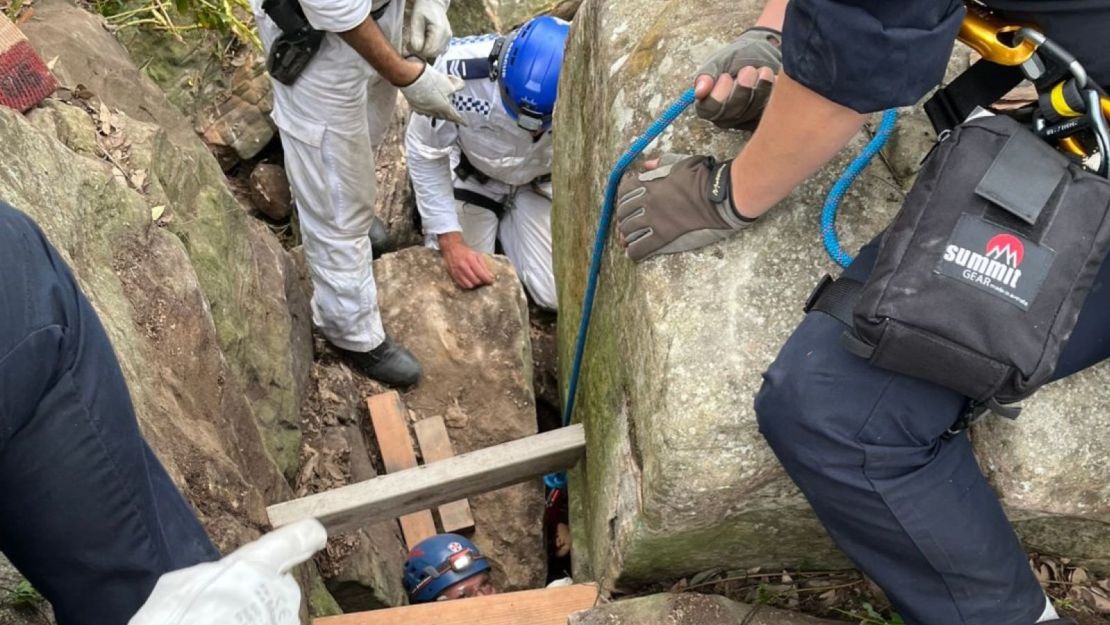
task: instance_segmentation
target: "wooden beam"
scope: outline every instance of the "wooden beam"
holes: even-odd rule
[[[394,473],[416,467],[417,462],[408,427],[407,410],[396,390],[366,398],[382,459],[387,473]],[[411,550],[418,543],[437,534],[435,523],[430,510],[425,509],[401,516],[400,522],[407,547]]]
[[[443,417],[436,416],[415,422],[414,429],[424,463],[434,462],[448,459],[455,455]],[[438,507],[440,519],[444,532],[456,532],[473,528],[475,523],[468,500],[466,498],[443,504]]]
[[[295,500],[270,506],[267,510],[272,526],[278,527],[307,518],[316,518],[334,533],[360,528],[366,525],[469,496],[492,491],[573,466],[585,452],[585,433],[580,423],[568,427],[456,456],[447,460],[431,463]]]
[[[598,587],[592,583],[519,592],[377,610],[367,612],[315,619],[312,625],[475,625],[566,625],[569,614],[594,607],[599,597]]]

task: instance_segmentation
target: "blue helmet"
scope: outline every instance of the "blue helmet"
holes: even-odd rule
[[[496,59],[491,77],[499,81],[502,101],[506,111],[523,128],[533,132],[549,129],[555,105],[564,50],[570,26],[568,22],[551,16],[541,16],[528,21],[513,33],[499,41],[495,50]]]
[[[439,594],[450,586],[479,574],[490,570],[490,564],[473,543],[464,537],[454,534],[440,534],[424,540],[413,547],[404,565],[403,583],[411,603],[425,603],[435,601]]]

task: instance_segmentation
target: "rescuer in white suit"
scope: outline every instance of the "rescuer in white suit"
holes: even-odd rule
[[[314,287],[312,303],[314,321],[324,335],[352,365],[367,376],[394,386],[409,386],[419,382],[421,367],[412,354],[386,336],[380,316],[371,262],[371,242],[367,235],[374,221],[373,207],[376,193],[372,147],[381,140],[392,113],[398,87],[415,112],[456,122],[462,121],[449,100],[463,83],[418,60],[400,56],[404,0],[251,0],[274,82],[274,119],[281,135],[287,172],[296,201],[303,244]],[[429,60],[442,52],[452,35],[446,15],[449,0],[415,0],[411,21],[410,50]]]
[[[459,287],[469,289],[492,283],[493,277],[484,256],[493,252],[498,239],[533,300],[542,307],[554,310],[557,304],[552,265],[551,222],[552,116],[569,23],[552,17],[536,17],[505,38],[489,35],[455,40],[436,64],[437,69],[465,80],[464,88],[452,96],[453,105],[467,123],[463,125],[414,114],[406,135],[408,166],[423,224],[427,245],[440,248],[447,270]]]

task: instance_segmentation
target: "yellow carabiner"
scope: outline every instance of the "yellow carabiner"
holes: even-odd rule
[[[966,16],[963,21],[959,35],[959,39],[989,61],[1005,66],[1018,66],[1030,59],[1036,51],[1037,47],[1032,41],[1024,40],[1015,44],[1016,32],[1028,24],[1009,23],[1001,22],[993,15],[981,7],[968,3]]]

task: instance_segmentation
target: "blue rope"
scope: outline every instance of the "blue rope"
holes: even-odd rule
[[[617,162],[611,171],[594,241],[582,311],[582,316],[579,324],[574,356],[570,372],[570,378],[562,416],[563,426],[569,425],[572,419],[584,352],[592,315],[595,296],[610,224],[620,182],[626,170],[642,152],[678,118],[695,101],[694,89],[690,88],[679,97],[631,146]]]
[[[846,268],[853,260],[852,256],[842,249],[836,231],[836,220],[840,202],[856,179],[885,145],[893,131],[897,120],[897,110],[891,109],[884,113],[877,133],[862,152],[847,168],[831,189],[824,204],[821,217],[821,228],[824,247],[830,257],[842,267]]]

